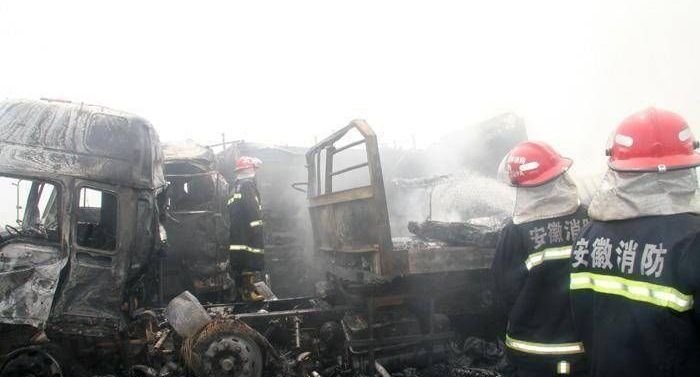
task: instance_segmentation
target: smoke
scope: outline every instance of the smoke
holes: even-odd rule
[[[392,223],[392,233],[396,236],[409,236],[406,226],[409,221],[423,221],[428,219],[437,221],[454,222],[464,222],[477,218],[491,217],[497,219],[502,219],[510,215],[512,211],[515,194],[513,189],[495,179],[467,169],[462,169],[448,176],[440,176],[432,178],[407,180],[399,179],[393,179],[388,187],[389,205]]]
[[[436,187],[432,196],[432,219],[436,220],[457,222],[480,217],[506,217],[512,212],[514,197],[513,189],[491,177],[486,177],[472,171],[463,170],[454,174],[447,184]]]
[[[438,221],[464,222],[477,218],[501,219],[511,214],[514,194],[508,186],[497,181],[495,177],[498,164],[507,151],[526,136],[523,120],[514,114],[506,113],[477,124],[457,130],[445,135],[439,142],[426,149],[401,149],[380,144],[380,155],[392,237],[410,236],[407,226],[410,221],[423,221],[430,217]],[[276,293],[281,297],[310,293],[311,287],[306,283],[318,280],[325,267],[312,251],[314,242],[311,232],[307,195],[293,190],[291,184],[297,182],[306,182],[308,178],[305,155],[308,148],[282,147],[278,148],[241,142],[238,146],[240,154],[260,158],[264,163],[257,176],[264,209],[266,241],[266,264],[271,274]],[[371,183],[367,166],[333,176],[332,182],[333,192],[366,186]],[[332,171],[337,172],[367,162],[366,145],[359,145],[342,151],[334,156]],[[336,143],[336,148],[351,144],[361,137],[353,130]],[[326,172],[326,156],[321,155],[319,171]],[[325,188],[328,184],[323,179],[318,186]]]
[[[504,113],[474,125],[467,126],[444,135],[439,141],[425,150],[411,150],[398,152],[382,151],[385,182],[392,182],[387,187],[387,198],[392,226],[392,233],[396,236],[405,236],[409,235],[406,227],[409,221],[423,221],[429,218],[441,221],[463,222],[478,217],[504,218],[511,215],[514,193],[508,186],[496,180],[498,166],[503,157],[515,144],[526,139],[527,135],[523,119],[512,113]],[[401,180],[423,181],[423,186],[412,184],[406,186]],[[445,175],[450,177],[440,182],[428,182],[435,177]]]

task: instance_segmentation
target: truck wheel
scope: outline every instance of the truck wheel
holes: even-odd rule
[[[63,377],[63,372],[58,360],[48,352],[40,347],[24,347],[16,350],[10,353],[3,364],[0,368],[0,377]]]
[[[204,327],[199,333],[187,340],[183,348],[183,355],[188,365],[197,377],[213,376],[218,377],[261,377],[263,367],[263,356],[259,345],[249,336],[241,331],[236,323],[225,322],[213,322]]]

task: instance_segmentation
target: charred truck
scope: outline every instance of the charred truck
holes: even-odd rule
[[[158,197],[165,185],[162,154],[157,134],[147,121],[136,116],[98,106],[42,100],[38,101],[8,101],[0,103],[0,189],[3,193],[1,212],[3,229],[0,240],[0,318],[1,376],[24,375],[30,371],[38,376],[80,375],[79,368],[88,368],[94,373],[114,365],[107,362],[127,363],[133,351],[145,337],[136,330],[137,319],[158,295],[156,281],[149,281],[147,277],[158,275],[149,272],[160,242]],[[80,358],[81,366],[74,364]]]
[[[481,235],[457,247],[438,242],[424,242],[413,239],[392,239],[383,177],[376,135],[365,121],[356,120],[317,144],[307,152],[308,185],[307,194],[314,239],[314,250],[328,276],[327,288],[333,293],[333,300],[348,307],[339,322],[350,362],[356,367],[372,369],[377,361],[384,365],[419,364],[445,357],[459,333],[485,336],[490,330],[492,307],[489,267],[494,254],[496,228],[482,228],[466,222],[461,225],[466,231]],[[350,163],[340,157],[354,148],[360,150],[365,159],[359,163]]]
[[[327,276],[316,296],[203,305],[189,292],[182,292],[162,308],[162,297],[176,295],[176,289],[164,292],[170,266],[191,272],[181,275],[183,286],[200,294],[226,291],[225,279],[217,280],[225,268],[217,240],[220,205],[217,192],[225,188],[211,168],[209,151],[172,148],[168,153],[168,179],[173,187],[167,198],[163,193],[166,183],[160,146],[154,130],[144,119],[101,107],[51,101],[15,101],[0,103],[0,190],[4,190],[2,213],[5,227],[0,244],[0,377],[11,376],[204,376],[258,377],[262,376],[335,377],[356,375],[358,370],[386,375],[385,366],[429,364],[454,351],[458,333],[478,334],[487,330],[492,313],[488,270],[494,251],[493,237],[477,237],[479,241],[455,247],[433,242],[399,242],[392,239],[376,135],[364,121],[353,121],[306,152],[306,193],[313,234],[313,256]],[[160,223],[167,217],[171,233],[183,232],[167,240],[175,250],[170,261]],[[365,161],[344,166],[338,156],[351,150],[362,155]],[[213,225],[211,229],[181,228],[191,221]],[[186,232],[211,244],[191,245]],[[168,205],[171,215],[162,215]]]

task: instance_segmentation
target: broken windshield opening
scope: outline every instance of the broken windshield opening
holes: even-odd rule
[[[3,238],[20,236],[25,237],[38,238],[58,243],[59,238],[58,195],[58,189],[54,184],[31,178],[0,176],[0,194],[3,199],[0,202],[0,232]]]
[[[206,209],[216,198],[217,184],[216,177],[209,173],[202,173],[200,174],[193,174],[190,176],[168,176],[168,202],[170,210],[174,212],[202,210]]]

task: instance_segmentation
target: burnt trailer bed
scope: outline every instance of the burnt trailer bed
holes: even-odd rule
[[[307,192],[311,220],[314,237],[314,248],[329,270],[335,275],[350,282],[369,283],[426,274],[439,274],[447,272],[483,270],[489,268],[494,252],[494,245],[485,245],[425,247],[424,243],[416,243],[395,247],[392,239],[381,165],[376,135],[366,122],[355,119],[347,126],[320,142],[309,150],[306,155],[308,173]],[[337,155],[351,148],[365,148],[366,161],[352,166],[336,166]]]
[[[358,346],[364,365],[373,365],[374,361],[388,355],[393,360],[402,359],[390,351],[396,346],[415,345],[408,354],[415,361],[423,357],[429,361],[441,351],[446,342],[456,336],[455,331],[483,336],[492,335],[496,325],[492,310],[490,266],[495,250],[494,242],[451,247],[445,243],[413,240],[392,240],[385,190],[376,134],[364,120],[354,120],[348,125],[318,143],[306,153],[308,206],[312,226],[315,256],[321,263],[333,288],[344,304],[355,309],[341,321],[350,349]],[[364,149],[365,161],[349,163],[338,156],[351,149]]]

